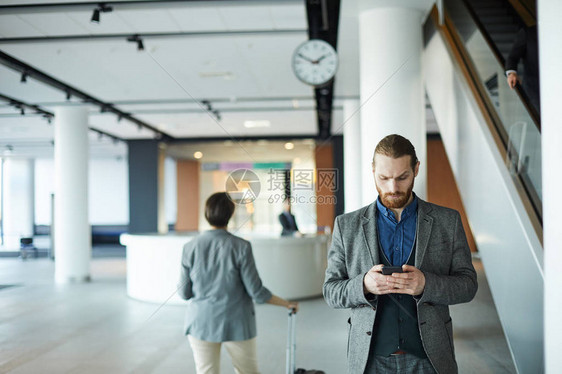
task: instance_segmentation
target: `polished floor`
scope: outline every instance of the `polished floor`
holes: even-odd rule
[[[124,258],[94,258],[91,263],[92,283],[60,286],[53,283],[54,263],[45,258],[22,261],[15,258],[0,258],[0,373],[40,374],[55,373],[194,373],[193,358],[186,338],[182,334],[184,307],[148,304],[127,298],[125,276],[126,267]],[[478,271],[480,287],[475,300],[470,303],[452,307],[456,353],[460,373],[496,374],[516,373],[480,262],[475,260]],[[321,369],[328,374],[345,374],[346,329],[347,311],[331,309],[320,299],[302,301],[297,323],[297,362],[299,367]],[[258,351],[261,373],[266,374],[285,374],[285,354],[287,315],[282,308],[260,304],[256,309],[258,325]],[[227,356],[223,351],[222,361],[223,373],[234,373]]]

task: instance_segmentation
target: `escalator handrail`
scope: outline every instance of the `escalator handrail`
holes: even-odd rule
[[[460,0],[465,6],[474,22],[483,36],[486,42],[494,54],[496,58],[505,71],[505,59],[494,42],[490,35],[476,14],[471,4],[466,0]],[[540,134],[541,131],[540,114],[531,103],[531,102],[527,94],[518,83],[515,88],[516,92],[529,114]]]
[[[500,135],[502,127],[497,125],[500,120],[497,115],[487,96],[484,92],[484,87],[475,70],[468,53],[462,44],[461,37],[452,29],[454,27],[446,9],[444,11],[444,22],[442,26],[437,26],[439,25],[436,6],[434,7],[429,18],[433,23],[434,27],[444,33],[449,35],[451,46],[457,50],[458,55],[457,60],[463,65],[469,85],[472,85],[472,91],[479,102],[486,122],[493,128],[497,135],[496,142],[504,158],[507,154],[507,148],[508,146],[506,138]],[[532,196],[533,194],[525,183],[521,174],[517,174],[516,178],[519,192],[531,220],[531,222],[539,238],[542,238],[542,206],[535,204]],[[501,150],[503,145],[503,153]]]

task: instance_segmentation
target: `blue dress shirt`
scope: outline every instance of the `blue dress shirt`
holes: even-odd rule
[[[376,222],[379,240],[379,244],[388,260],[393,266],[402,266],[407,262],[415,243],[417,220],[417,211],[418,201],[417,197],[413,192],[413,200],[410,204],[406,206],[402,212],[400,222],[397,222],[393,212],[382,204],[380,197],[377,200],[377,217]]]

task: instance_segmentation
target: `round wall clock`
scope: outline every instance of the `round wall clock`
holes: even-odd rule
[[[335,75],[338,65],[338,58],[337,53],[333,47],[325,41],[320,39],[311,39],[300,44],[296,49],[293,55],[292,62],[292,67],[298,79],[305,83],[316,87],[324,85],[330,81]]]

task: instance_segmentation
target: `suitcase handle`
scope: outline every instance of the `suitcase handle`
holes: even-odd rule
[[[296,318],[296,310],[293,308],[291,308],[288,314],[288,330],[287,337],[286,360],[286,374],[294,374],[296,369],[296,362],[295,358],[296,344],[295,330]]]

